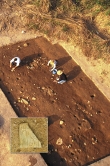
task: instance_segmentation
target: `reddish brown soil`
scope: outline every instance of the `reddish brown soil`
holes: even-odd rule
[[[103,95],[94,84],[83,72],[80,67],[75,63],[64,49],[60,46],[58,44],[52,45],[44,38],[36,38],[38,39],[26,41],[28,44],[27,48],[22,45],[26,42],[23,42],[12,45],[0,48],[0,85],[2,89],[6,95],[12,106],[20,118],[24,116],[29,117],[48,117],[49,123],[48,140],[49,138],[49,150],[48,154],[42,154],[42,155],[49,166],[82,166],[87,165],[104,157],[110,154],[110,103]],[[68,77],[68,82],[62,85],[57,84],[53,81],[57,75],[52,76],[47,65],[48,59],[58,59],[59,63],[59,68],[63,68]],[[22,59],[22,63],[20,67],[16,68],[15,72],[11,72],[9,65],[9,61],[16,55]],[[28,105],[18,102],[18,98],[22,98],[21,97],[29,101]],[[62,145],[57,145],[56,142],[58,138],[61,138],[63,142]],[[60,126],[60,120],[65,122]],[[18,46],[21,46],[20,50],[17,50]],[[36,98],[36,100],[32,100],[32,96]]]

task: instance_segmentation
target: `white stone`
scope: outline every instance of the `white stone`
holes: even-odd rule
[[[58,145],[62,145],[63,142],[61,138],[58,138],[57,142],[55,143]]]
[[[62,119],[60,122],[60,124],[61,126],[64,122]]]

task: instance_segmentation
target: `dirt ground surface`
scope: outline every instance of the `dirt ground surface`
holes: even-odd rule
[[[95,84],[102,93],[106,96],[109,101],[110,101],[110,92],[109,94],[110,88],[110,63],[108,62],[106,62],[102,59],[96,59],[84,56],[84,54],[83,54],[81,49],[80,49],[76,46],[71,45],[73,44],[68,44],[61,41],[61,42],[58,43],[68,52],[68,53],[73,59],[81,68],[84,72]]]
[[[35,153],[27,154],[21,154],[11,153],[10,148],[10,119],[12,118],[16,118],[17,116],[13,109],[12,108],[9,102],[4,94],[0,88],[0,150],[0,166],[25,166],[23,165],[30,166],[47,166],[47,165],[44,161],[40,154],[33,154]]]
[[[81,166],[88,165],[110,154],[110,136],[109,132],[110,126],[109,122],[110,116],[110,103],[98,89],[94,84],[83,72],[80,67],[76,64],[65,50],[58,44],[53,45],[44,38],[40,37],[35,39],[22,42],[12,45],[0,47],[0,85],[2,89],[5,94],[19,117],[48,117],[49,123],[49,150],[48,154],[42,154],[43,157],[48,165],[49,166]],[[68,82],[62,85],[56,84],[53,80],[58,76],[54,75],[53,77],[47,65],[48,59],[58,59],[58,68],[61,69],[63,68],[65,73],[68,77]],[[14,72],[11,71],[9,65],[9,61],[16,55],[20,57],[22,60],[21,66],[17,68]],[[24,98],[24,103],[20,102]]]

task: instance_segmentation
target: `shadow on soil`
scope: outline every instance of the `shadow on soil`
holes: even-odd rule
[[[60,119],[61,118],[57,115],[51,115],[53,116],[49,116],[48,119],[48,124],[49,126],[55,122],[56,121]]]
[[[67,166],[67,164],[64,158],[61,157],[55,149],[53,145],[49,144],[48,147],[48,153],[47,154],[45,153],[41,154],[48,166]],[[55,122],[56,121],[60,119],[61,118],[57,115],[51,115],[53,116],[49,116],[48,119],[48,124],[49,126]]]
[[[4,84],[2,80],[0,78],[0,87],[4,93],[11,105],[18,117],[24,117],[24,115],[23,115],[21,110],[20,109],[17,105],[17,104],[13,102],[15,102],[14,98],[9,90]]]
[[[99,158],[93,161],[89,162],[81,166],[88,166],[95,163],[95,162],[98,162],[98,161],[103,159],[109,156],[109,155],[105,155],[105,156],[103,156],[102,158]],[[100,166],[100,164],[103,165],[100,163],[98,165]],[[104,163],[103,164],[104,164]],[[105,166],[105,165],[104,165]]]
[[[63,65],[68,62],[68,61],[72,59],[70,56],[66,56],[68,57],[65,57],[58,59],[58,67],[62,66]]]
[[[55,151],[54,146],[49,144],[48,149],[49,153],[48,151],[48,154],[41,154],[48,166],[67,166],[67,164],[64,158],[60,158],[62,157]]]
[[[0,114],[0,129],[4,124],[4,119]]]
[[[20,66],[29,65],[35,60],[40,57],[41,57],[41,56],[40,52],[39,54],[34,54],[24,57],[21,61],[21,62]]]
[[[68,81],[69,81],[73,79],[78,76],[81,71],[81,70],[80,66],[76,66],[73,68],[74,69],[65,75],[67,75]]]

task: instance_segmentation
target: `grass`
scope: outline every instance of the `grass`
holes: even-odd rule
[[[39,30],[39,24],[31,23],[27,25],[29,29]]]
[[[41,32],[46,35],[48,36],[49,32],[49,30],[42,29]]]
[[[104,26],[110,26],[110,22],[109,22]]]
[[[87,9],[91,9],[97,5],[102,8],[103,11],[110,8],[110,0],[93,0],[89,1],[91,0],[86,0],[83,4],[84,8]]]
[[[38,7],[38,10],[34,11],[36,15],[36,17],[33,21],[33,22],[28,25],[29,29],[33,29],[37,31],[37,30],[43,34],[49,36],[47,37],[52,37],[52,36],[58,39],[58,40],[61,39],[66,41],[70,41],[77,45],[83,50],[84,54],[91,57],[92,56],[96,58],[96,59],[101,58],[106,55],[108,56],[108,53],[110,49],[110,46],[106,45],[102,43],[102,39],[96,34],[89,31],[82,20],[84,19],[86,20],[90,19],[90,17],[86,17],[86,13],[90,13],[95,19],[100,13],[109,17],[110,15],[110,9],[105,9],[107,6],[103,0],[103,4],[100,0],[95,0],[89,1],[91,0],[79,1],[74,1],[76,3],[72,3],[70,2],[74,2],[70,0],[56,0],[54,1],[45,0],[45,2],[42,0],[34,0],[36,1],[32,1],[34,5]],[[110,27],[110,22],[108,22],[104,28],[107,29],[109,25]],[[31,18],[33,18],[34,14],[30,14],[29,18],[32,22]],[[100,20],[96,20],[102,23],[102,16],[101,18],[99,17]],[[95,21],[94,23],[90,26],[95,25]],[[50,11],[46,12],[48,8]],[[43,9],[40,9],[42,6],[43,5]],[[46,7],[46,2],[48,2],[48,3]],[[49,9],[49,4],[51,7]],[[92,22],[94,20],[91,20],[91,24]],[[39,16],[39,12],[40,10],[40,14]],[[101,32],[99,28],[99,32]],[[106,56],[105,59],[107,59]],[[53,7],[51,4],[52,3]],[[44,7],[44,12],[43,10]]]
[[[99,9],[95,9],[97,10],[93,11],[92,16],[95,17],[102,11]]]
[[[38,7],[40,6],[40,0],[35,0],[30,2],[32,3],[32,4]]]
[[[109,16],[110,16],[110,10],[109,8],[106,12],[106,15]]]
[[[70,29],[68,25],[64,24],[62,28],[63,33],[64,32],[68,32]]]

